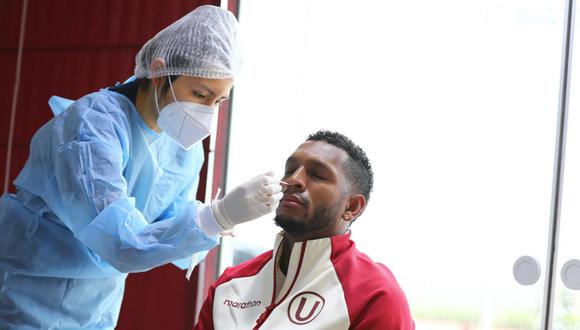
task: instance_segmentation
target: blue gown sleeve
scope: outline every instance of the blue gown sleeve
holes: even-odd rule
[[[60,219],[82,243],[118,270],[122,272],[144,271],[177,259],[185,258],[197,252],[207,250],[217,245],[216,237],[207,236],[195,223],[198,208],[201,203],[184,199],[178,202],[184,205],[167,211],[164,218],[150,224],[136,207],[134,198],[127,195],[127,183],[123,175],[123,169],[130,154],[128,124],[122,111],[110,111],[120,106],[108,98],[94,99],[88,98],[77,101],[59,118],[60,126],[55,126],[52,149],[55,169],[54,169],[57,191],[62,202],[59,207],[53,209]]]
[[[159,220],[170,218],[174,216],[187,204],[195,200],[198,186],[199,184],[199,176],[196,176],[194,179],[179,196],[176,200],[174,200],[164,212],[160,215]],[[174,259],[171,263],[177,267],[182,270],[188,269],[193,258],[194,265],[199,264],[208,254],[209,250],[202,250],[204,251],[196,252],[193,256],[189,256],[186,258],[175,260]],[[203,157],[203,149],[199,149],[201,153],[198,157]]]

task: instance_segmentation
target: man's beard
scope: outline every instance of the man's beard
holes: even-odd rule
[[[290,217],[286,217],[277,214],[274,220],[277,226],[281,227],[285,231],[293,236],[301,236],[318,231],[322,229],[330,227],[333,222],[335,222],[339,215],[339,201],[334,205],[315,208],[313,217],[309,219],[297,219]]]

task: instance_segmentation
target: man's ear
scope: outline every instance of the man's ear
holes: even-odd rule
[[[343,220],[350,222],[354,221],[364,210],[366,206],[366,198],[361,194],[355,194],[357,195],[350,196],[347,203],[346,208],[342,216]]]
[[[151,70],[152,74],[156,73],[156,72],[165,67],[165,61],[161,58],[156,58],[152,61],[151,66]],[[155,77],[150,79],[153,85],[153,87],[157,89],[162,83],[165,77]]]

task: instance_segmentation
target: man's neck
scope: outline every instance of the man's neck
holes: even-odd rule
[[[284,275],[287,275],[288,268],[290,259],[291,258],[292,250],[294,243],[294,241],[289,238],[286,234],[285,237],[281,244],[283,244],[281,254],[279,261],[279,265],[280,269]]]

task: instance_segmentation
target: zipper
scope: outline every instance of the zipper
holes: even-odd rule
[[[275,297],[273,297],[273,303],[269,306],[266,309],[259,317],[256,321],[256,325],[254,326],[253,330],[259,329],[268,318],[274,309],[282,303],[287,297],[292,290],[298,278],[304,258],[307,242],[308,241],[304,241],[301,248],[299,261],[298,264],[295,275],[293,279],[292,283],[283,297],[278,303],[275,303]],[[275,269],[274,272],[274,287],[275,285]],[[274,257],[274,262],[276,263],[276,257]],[[277,265],[275,263],[274,268],[278,266]]]

